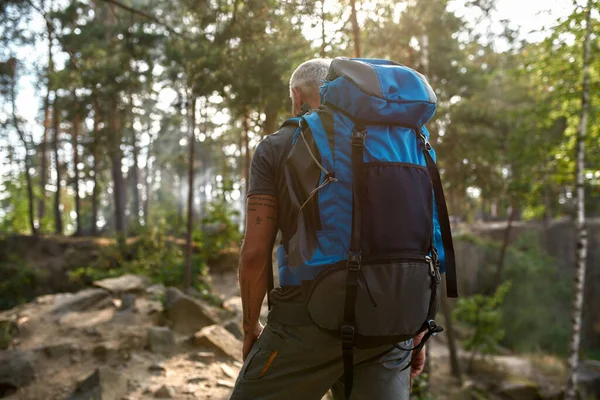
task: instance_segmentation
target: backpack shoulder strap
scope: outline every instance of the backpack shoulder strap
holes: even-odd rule
[[[453,241],[446,202],[440,175],[438,168],[430,153],[431,145],[423,133],[421,128],[417,128],[417,132],[418,138],[421,143],[426,162],[432,181],[436,204],[438,212],[438,217],[443,244],[445,252],[446,266],[446,291],[448,297],[454,298],[458,297],[457,282],[455,259],[455,255]]]

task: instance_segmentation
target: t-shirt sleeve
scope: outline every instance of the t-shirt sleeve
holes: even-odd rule
[[[247,195],[255,195],[259,194],[275,196],[277,194],[275,172],[273,164],[274,159],[269,136],[259,143],[253,156],[250,171],[249,185]]]

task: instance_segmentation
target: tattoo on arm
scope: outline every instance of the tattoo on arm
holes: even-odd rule
[[[256,211],[257,207],[267,207],[276,210],[276,203],[274,199],[273,198],[257,196],[252,196],[249,200],[248,206],[248,210],[251,211]]]
[[[262,220],[261,219],[258,215],[255,220],[255,225],[260,225]]]

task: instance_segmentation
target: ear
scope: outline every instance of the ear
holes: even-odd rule
[[[302,105],[303,104],[302,93],[300,89],[296,87],[295,87],[291,89],[292,91],[292,95],[293,109],[294,115],[299,113]]]

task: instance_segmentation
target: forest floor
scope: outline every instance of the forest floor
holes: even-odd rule
[[[0,314],[0,326],[9,327],[12,333],[8,348],[0,353],[0,397],[13,400],[85,400],[94,398],[93,393],[103,393],[103,398],[136,400],[160,398],[221,400],[228,398],[241,365],[239,346],[239,321],[239,300],[235,273],[213,275],[214,289],[226,299],[223,310],[189,298],[176,290],[148,284],[145,280],[129,276],[120,279],[96,283],[96,287],[73,294],[47,295]],[[476,372],[461,386],[450,374],[448,352],[442,335],[432,341],[430,352],[432,371],[431,385],[434,399],[471,399],[474,391],[492,391],[500,395],[488,394],[488,398],[509,398],[506,393],[518,390],[522,399],[533,399],[543,389],[547,392],[562,381],[564,370],[562,362],[551,358],[543,360],[512,355],[498,356],[485,362],[479,361],[475,364]],[[460,351],[460,358],[464,363],[470,354]],[[199,327],[208,324],[208,329]]]
[[[235,267],[218,268],[210,277],[213,292],[223,300],[223,307],[217,307],[182,293],[176,289],[151,284],[144,278],[130,275],[64,291],[73,292],[42,295],[30,302],[0,313],[0,397],[12,400],[92,400],[100,397],[104,400],[139,400],[160,398],[221,400],[229,398],[233,384],[241,366],[241,308]],[[507,353],[484,359],[476,358],[462,384],[451,375],[446,336],[442,334],[432,339],[429,352],[432,372],[430,382],[432,398],[443,400],[478,399],[556,399],[564,380],[565,366],[562,360],[543,355],[519,355]],[[40,253],[45,256],[36,256],[43,264],[33,263],[36,268],[65,265],[65,253],[72,260],[82,258],[77,254],[91,252],[94,246],[110,244],[70,238],[65,242],[29,239],[27,243],[17,241],[30,256]],[[464,370],[470,364],[471,354],[459,349],[459,359]],[[62,270],[53,284],[59,283],[66,272]],[[262,316],[264,322],[267,312],[265,303]]]

